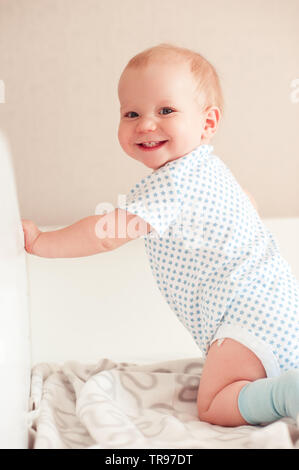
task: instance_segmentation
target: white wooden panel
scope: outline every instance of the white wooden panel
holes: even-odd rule
[[[0,206],[1,210],[0,245],[0,375],[1,379],[0,394],[0,449],[14,449],[27,448],[28,443],[26,417],[28,406],[30,379],[30,335],[29,320],[27,271],[23,232],[19,212],[14,176],[7,142],[0,131]]]

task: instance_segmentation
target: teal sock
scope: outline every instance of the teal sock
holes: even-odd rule
[[[299,370],[290,370],[277,377],[260,379],[250,383],[244,386],[239,393],[238,402],[239,410],[244,419],[250,424],[260,424],[272,422],[283,417],[290,417],[296,420],[299,413]]]

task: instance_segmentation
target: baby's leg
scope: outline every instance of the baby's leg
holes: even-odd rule
[[[240,343],[232,339],[226,338],[219,347],[218,340],[214,342],[209,349],[199,386],[197,402],[199,416],[200,420],[219,425],[226,426],[236,426],[248,424],[241,415],[238,406],[238,398],[240,391],[246,384],[266,377],[265,370],[261,362],[253,352]]]

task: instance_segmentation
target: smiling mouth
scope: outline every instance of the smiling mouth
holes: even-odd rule
[[[137,145],[143,150],[148,151],[155,150],[162,147],[167,141],[168,140],[163,140],[165,141],[157,141],[138,143]]]

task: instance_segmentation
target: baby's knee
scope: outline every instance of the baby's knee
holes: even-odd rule
[[[206,399],[204,398],[206,397],[198,396],[197,401],[197,411],[199,420],[205,422],[211,422],[211,417],[209,411],[209,405]]]
[[[201,392],[200,394],[200,388],[197,395],[197,405],[198,417],[202,422],[203,420],[204,415],[205,415],[208,408],[209,403],[204,396],[203,397]]]

